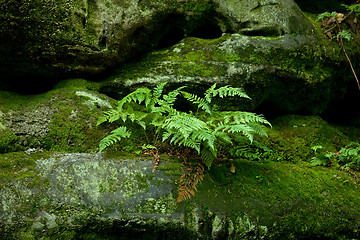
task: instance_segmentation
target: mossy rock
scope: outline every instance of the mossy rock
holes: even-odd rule
[[[174,182],[179,176],[176,170],[182,167],[178,159],[172,159],[161,163],[158,170],[152,172],[153,167],[151,159],[130,158],[126,159],[109,157],[93,154],[32,154],[19,153],[15,154],[4,154],[0,161],[25,162],[17,169],[0,166],[10,174],[0,177],[1,186],[0,203],[0,236],[6,239],[66,239],[79,239],[86,238],[101,239],[101,237],[112,238],[116,236],[133,237],[137,234],[150,239],[242,239],[309,239],[315,237],[325,239],[355,239],[360,237],[357,231],[360,223],[358,203],[360,199],[357,181],[345,172],[321,167],[312,167],[287,163],[270,163],[262,164],[245,160],[234,159],[232,163],[237,171],[230,172],[230,163],[214,167],[206,173],[193,199],[176,204],[176,187]],[[28,168],[29,175],[18,175],[19,168]]]
[[[314,27],[293,1],[243,1],[239,0],[223,1],[212,0],[204,1],[178,1],[172,0],[150,1],[74,1],[49,1],[43,5],[32,1],[14,2],[9,3],[3,0],[0,9],[0,15],[2,22],[0,52],[0,70],[2,77],[1,88],[29,92],[51,86],[60,79],[77,76],[84,76],[94,79],[137,56],[155,49],[172,46],[184,38],[190,36],[205,39],[216,39],[224,33],[238,33],[254,37],[275,38],[272,47],[287,39],[282,37],[286,35],[302,35],[293,39],[302,44],[303,39],[313,36]],[[303,50],[303,54],[309,57],[299,57],[308,63],[292,69],[302,74],[305,67],[313,79],[317,77],[322,81],[328,69],[333,67],[310,62],[323,56]],[[280,53],[276,51],[267,56],[250,54],[254,46],[251,43],[248,49],[240,55],[248,55],[246,60],[235,56],[232,61],[243,63],[251,72],[258,67],[264,68],[262,61],[271,61]],[[223,73],[223,66],[210,66],[212,61],[216,61],[216,57],[207,64],[196,63],[196,66],[179,66],[185,73],[190,68],[197,67],[198,74],[215,74],[211,69],[219,67],[218,74]],[[292,54],[288,52],[282,55],[283,59],[277,64],[285,64],[287,68],[295,63],[283,57],[288,53],[291,57],[300,50],[295,48]],[[242,38],[237,41],[259,41],[252,38],[246,39]],[[267,68],[265,75],[272,72],[275,70]],[[315,42],[316,48],[323,43]],[[289,74],[284,73],[284,82]],[[210,67],[205,73],[201,69]],[[233,52],[226,59],[237,54]],[[306,74],[300,78],[310,78]],[[205,50],[207,56],[212,54]],[[311,37],[308,41],[315,41]],[[256,59],[255,67],[252,65]],[[200,53],[195,51],[195,56]],[[249,63],[248,58],[253,58]]]
[[[96,127],[97,120],[103,110],[111,108],[112,100],[93,91],[97,86],[82,79],[72,79],[60,83],[52,90],[44,94],[30,95],[21,95],[10,92],[0,92],[0,99],[4,104],[0,106],[1,115],[0,120],[2,128],[0,131],[0,152],[24,151],[30,149],[60,151],[81,152],[89,152],[97,150],[98,143],[105,133],[101,129]]]
[[[154,87],[157,83],[165,81],[169,82],[172,88],[184,85],[188,85],[188,91],[200,94],[214,83],[221,85],[229,85],[237,87],[243,87],[253,101],[230,100],[227,104],[225,99],[221,105],[228,108],[251,110],[257,109],[261,112],[272,115],[295,113],[306,113],[317,114],[322,112],[328,108],[333,99],[337,99],[346,87],[346,81],[339,81],[339,74],[350,74],[339,70],[339,59],[315,45],[306,36],[288,34],[278,37],[256,37],[237,34],[225,34],[217,39],[203,39],[190,37],[169,48],[149,53],[136,63],[124,65],[106,81],[103,82],[100,91],[115,98],[120,98],[140,86],[147,86]]]
[[[342,127],[330,124],[324,120],[317,116],[304,116],[291,115],[279,117],[273,120],[273,128],[268,130],[268,138],[262,139],[260,141],[269,148],[273,150],[275,154],[280,153],[278,157],[282,161],[299,162],[303,161],[306,162],[310,162],[312,157],[314,157],[314,152],[311,148],[315,146],[322,146],[327,152],[338,152],[343,147],[347,145],[352,141],[356,141],[356,139],[348,136],[347,132],[343,131]],[[352,131],[357,131],[355,126]]]

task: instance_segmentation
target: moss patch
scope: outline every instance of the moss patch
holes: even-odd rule
[[[239,87],[244,87],[246,92],[252,97],[252,103],[246,104],[240,101],[236,102],[238,109],[248,104],[250,110],[260,106],[261,111],[271,114],[295,113],[302,112],[314,114],[320,113],[326,109],[336,93],[340,92],[344,82],[337,80],[342,76],[346,75],[345,70],[340,72],[338,68],[345,60],[334,42],[328,48],[334,47],[335,52],[313,46],[312,40],[325,44],[325,39],[298,35],[286,35],[279,37],[251,37],[238,34],[227,34],[214,39],[204,39],[192,37],[187,37],[172,47],[152,52],[143,57],[137,62],[124,65],[111,77],[102,83],[100,91],[116,98],[120,98],[130,92],[132,88],[145,85],[155,85],[159,82],[167,81],[175,85],[188,85],[198,93],[202,91],[201,85],[210,85],[214,83],[230,84]]]
[[[253,224],[266,226],[274,239],[297,239],[304,237],[322,236],[331,239],[337,239],[341,238],[348,239],[359,237],[356,231],[360,224],[360,220],[357,214],[360,210],[356,203],[360,200],[358,193],[358,184],[353,183],[353,179],[344,172],[321,168],[311,168],[292,164],[276,163],[262,164],[241,160],[237,160],[233,163],[236,168],[236,174],[230,173],[229,167],[213,168],[210,173],[199,187],[199,191],[196,196],[197,201],[204,201],[212,211],[226,212],[230,215],[237,212],[245,212]]]
[[[82,79],[70,79],[61,82],[50,91],[44,94],[30,95],[21,95],[9,92],[0,92],[0,101],[4,103],[0,108],[1,111],[0,118],[2,128],[0,131],[0,152],[7,152],[25,150],[29,148],[44,148],[48,150],[61,151],[76,151],[80,152],[93,151],[97,150],[98,143],[105,133],[102,127],[96,128],[97,117],[101,114],[103,109],[109,108],[113,102],[110,98],[102,96],[94,91],[98,87],[96,83],[92,83]]]
[[[268,137],[266,138],[257,138],[255,139],[261,143],[260,145],[264,146],[268,149],[265,149],[256,145],[249,145],[249,159],[253,153],[255,159],[259,161],[266,162],[267,160],[274,161],[285,161],[297,163],[304,162],[310,162],[312,157],[314,157],[314,152],[311,148],[314,146],[322,146],[327,151],[332,152],[336,152],[351,142],[351,138],[348,137],[346,133],[341,130],[341,128],[330,124],[324,120],[317,116],[309,116],[289,115],[277,118],[271,121],[273,127],[267,129]],[[257,149],[261,152],[267,152],[266,154],[256,156],[256,151],[254,149]],[[239,146],[234,146],[235,149],[239,148]],[[239,145],[244,143],[238,142]],[[254,151],[250,150],[253,148]]]

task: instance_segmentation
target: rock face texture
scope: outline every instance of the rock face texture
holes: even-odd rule
[[[176,1],[172,0],[150,1],[90,1],[86,0],[56,1],[48,1],[44,3],[39,3],[32,1],[21,1],[1,0],[0,19],[2,26],[0,32],[1,46],[1,75],[5,78],[27,77],[31,75],[39,77],[58,77],[76,74],[91,76],[98,73],[102,73],[137,54],[166,45],[170,45],[186,36],[209,37],[219,36],[224,32],[238,32],[255,36],[280,36],[287,33],[304,33],[309,24],[301,13],[297,6],[291,1]]]
[[[60,83],[52,90],[45,93],[32,96],[23,95],[2,91],[0,91],[0,102],[2,103],[0,107],[0,153],[20,151],[25,151],[29,149],[48,149],[84,152],[82,151],[96,150],[98,146],[98,142],[103,136],[102,130],[95,128],[98,117],[102,110],[110,108],[114,101],[107,97],[89,89],[86,85],[86,81],[82,79],[72,79]]]
[[[284,163],[260,164],[248,161],[233,161],[238,172],[230,174],[226,165],[208,173],[198,188],[195,198],[176,204],[176,189],[175,180],[179,177],[180,163],[172,162],[163,162],[156,171],[152,173],[153,165],[151,159],[127,159],[107,157],[97,154],[65,154],[23,153],[15,155],[6,155],[7,161],[14,162],[20,157],[22,162],[19,170],[10,174],[19,174],[17,179],[1,178],[0,183],[0,236],[5,239],[100,239],[124,238],[160,239],[283,239],[304,237],[309,238],[314,236],[333,239],[350,239],[359,237],[359,233],[353,230],[359,226],[356,203],[360,199],[351,182],[343,186],[341,181],[351,180],[347,175],[336,171],[323,171],[319,172],[303,167],[295,167]],[[322,181],[329,181],[325,188],[319,188]],[[331,180],[335,173],[339,181]],[[354,205],[353,209],[348,209],[347,205]],[[343,197],[344,192],[352,197]],[[4,160],[1,155],[1,168]]]
[[[358,173],[337,170],[337,165],[330,168],[309,166],[314,155],[313,146],[323,146],[324,152],[338,153],[341,147],[358,140],[359,128],[336,128],[318,117],[284,116],[273,120],[266,139],[256,139],[257,143],[251,146],[240,141],[230,148],[225,158],[204,172],[202,183],[198,184],[195,196],[177,204],[179,178],[187,173],[188,166],[175,157],[163,156],[157,169],[153,172],[152,159],[134,154],[146,141],[141,129],[128,124],[136,139],[128,139],[110,148],[102,155],[97,153],[99,141],[118,126],[118,122],[97,126],[97,121],[102,111],[115,107],[117,100],[141,85],[150,87],[167,80],[169,89],[186,85],[189,92],[200,94],[214,83],[244,88],[252,100],[221,102],[218,107],[222,110],[249,110],[274,116],[292,113],[322,113],[346,92],[348,81],[353,80],[342,51],[336,43],[324,38],[316,21],[306,17],[293,0],[57,0],[35,1],[0,0],[0,239],[50,239],[257,239],[359,239],[360,220],[359,215]],[[308,10],[313,7],[309,0],[302,3]],[[356,46],[347,52],[354,57]],[[164,146],[166,153],[177,155]]]
[[[120,71],[127,73],[110,78],[115,81],[105,83],[103,89],[110,88],[114,91],[121,91],[123,81],[128,86],[145,82],[154,83],[165,80],[193,84],[208,84],[216,82],[241,86],[253,97],[251,110],[261,105],[263,110],[272,107],[273,112],[288,113],[298,112],[317,113],[325,110],[334,97],[339,96],[345,84],[344,76],[352,74],[335,68],[344,63],[338,47],[324,42],[318,31],[292,0],[282,1],[273,0],[261,1],[230,0],[226,1],[176,1],[172,0],[152,1],[51,1],[39,4],[33,1],[16,1],[2,0],[0,10],[0,20],[3,26],[0,31],[0,72],[2,76],[0,88],[21,92],[38,92],[49,88],[61,78],[77,76],[98,79],[105,73],[120,66]],[[122,65],[132,59],[149,52],[144,59],[134,66]],[[104,90],[108,94],[115,94]]]

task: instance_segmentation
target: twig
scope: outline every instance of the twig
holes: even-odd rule
[[[354,69],[351,61],[347,54],[346,50],[343,43],[343,37],[341,36],[340,35],[338,39],[340,39],[340,44],[347,59],[347,61],[348,61],[351,68],[353,74],[356,80],[357,84],[357,85],[360,91],[360,84],[357,76]],[[336,24],[338,28],[339,32],[341,32],[341,29],[338,23],[336,21]]]
[[[343,44],[342,38],[340,36],[340,40],[341,46],[348,61],[352,71],[357,83],[359,89],[360,91],[360,84],[358,78],[352,65],[352,63],[350,59],[347,54],[347,53]]]

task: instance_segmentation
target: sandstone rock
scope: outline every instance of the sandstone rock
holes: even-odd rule
[[[313,237],[350,239],[360,237],[356,230],[360,220],[354,210],[359,197],[355,190],[350,190],[354,185],[350,183],[342,185],[341,180],[351,179],[343,173],[335,171],[329,172],[281,163],[271,164],[262,164],[246,161],[234,161],[239,172],[227,176],[228,168],[224,165],[206,174],[204,181],[199,185],[195,198],[176,204],[176,188],[174,184],[181,166],[177,161],[162,162],[157,171],[152,172],[153,165],[150,159],[127,159],[108,157],[97,154],[38,154],[34,153],[21,158],[27,161],[27,167],[19,170],[24,173],[15,179],[9,178],[0,178],[0,236],[4,239],[63,239],[112,238],[116,237],[156,239],[285,239],[291,236],[309,238]],[[13,162],[22,155],[8,154],[0,156],[0,162],[7,160]],[[317,186],[320,182],[333,178],[334,174],[339,180],[333,180],[325,186]],[[348,193],[350,197],[343,197],[342,192]],[[354,205],[353,209],[347,209],[346,205]],[[17,174],[15,168],[11,174]],[[339,197],[343,200],[337,203]],[[295,187],[297,191],[291,190]]]
[[[46,93],[31,96],[21,95],[9,92],[1,91],[0,96],[1,102],[3,103],[0,107],[0,134],[1,138],[0,143],[0,152],[23,151],[30,149],[64,149],[72,149],[78,151],[96,151],[98,143],[104,133],[95,128],[98,117],[104,109],[111,108],[111,99],[105,96],[90,90],[86,87],[86,81],[81,79],[73,79],[67,81],[61,82],[62,86],[58,86]],[[90,134],[93,139],[89,138]],[[72,86],[65,86],[68,84]],[[78,149],[79,146],[82,150]]]

